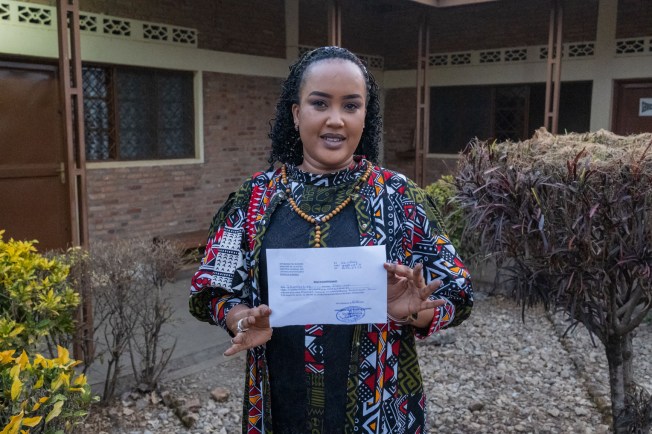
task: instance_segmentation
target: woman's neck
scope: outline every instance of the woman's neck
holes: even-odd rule
[[[324,174],[334,173],[352,167],[354,164],[354,160],[352,156],[349,160],[341,165],[331,166],[324,166],[312,163],[304,158],[303,162],[296,167],[304,172],[315,174],[319,175]]]

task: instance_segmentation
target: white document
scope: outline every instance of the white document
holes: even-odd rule
[[[385,246],[288,249],[267,249],[267,257],[269,305],[272,311],[270,322],[272,327],[313,324],[349,324],[385,323],[387,319],[387,273],[383,266],[386,258]]]

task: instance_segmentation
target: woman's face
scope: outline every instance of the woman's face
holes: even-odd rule
[[[338,171],[352,164],[354,153],[360,141],[364,126],[366,111],[366,85],[361,69],[352,62],[344,59],[325,59],[310,65],[305,72],[299,95],[299,103],[292,106],[294,121],[298,126],[301,140],[303,144],[303,162],[299,166],[302,170],[313,173],[328,173]]]

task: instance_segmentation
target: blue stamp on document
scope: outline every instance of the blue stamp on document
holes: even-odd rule
[[[341,322],[348,323],[352,323],[361,319],[365,316],[365,311],[367,308],[356,306],[348,306],[341,309],[336,309],[336,318]]]

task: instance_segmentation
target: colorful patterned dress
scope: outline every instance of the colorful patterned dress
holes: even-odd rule
[[[313,214],[316,196],[329,198],[320,207],[325,210],[352,194],[360,245],[385,245],[387,259],[411,266],[423,262],[426,281],[441,279],[443,284],[431,295],[431,299],[443,299],[446,303],[438,308],[429,328],[417,329],[392,322],[353,326],[346,392],[345,422],[341,433],[425,433],[425,400],[414,337],[423,338],[440,329],[457,325],[470,315],[473,300],[470,276],[447,237],[441,230],[441,220],[434,205],[422,189],[401,174],[379,167],[373,167],[369,179],[358,192],[353,192],[353,185],[371,163],[358,158],[353,166],[334,174],[316,175],[303,172],[295,167],[288,167],[288,177],[294,199],[301,208],[303,195]],[[231,308],[239,303],[257,307],[261,302],[259,273],[262,242],[274,211],[287,200],[280,169],[274,171],[257,173],[230,196],[214,217],[209,233],[205,256],[193,278],[190,293],[190,312],[200,320],[226,327],[225,318]],[[247,374],[243,407],[243,433],[272,433],[271,397],[265,348],[261,346],[247,351]],[[322,359],[324,325],[306,325],[304,360],[308,389],[305,409],[310,425],[306,432],[330,434],[324,429],[324,378],[328,367]],[[328,247],[328,234],[338,222],[334,221],[322,225],[322,242]],[[310,225],[306,222],[306,242],[314,237]]]

